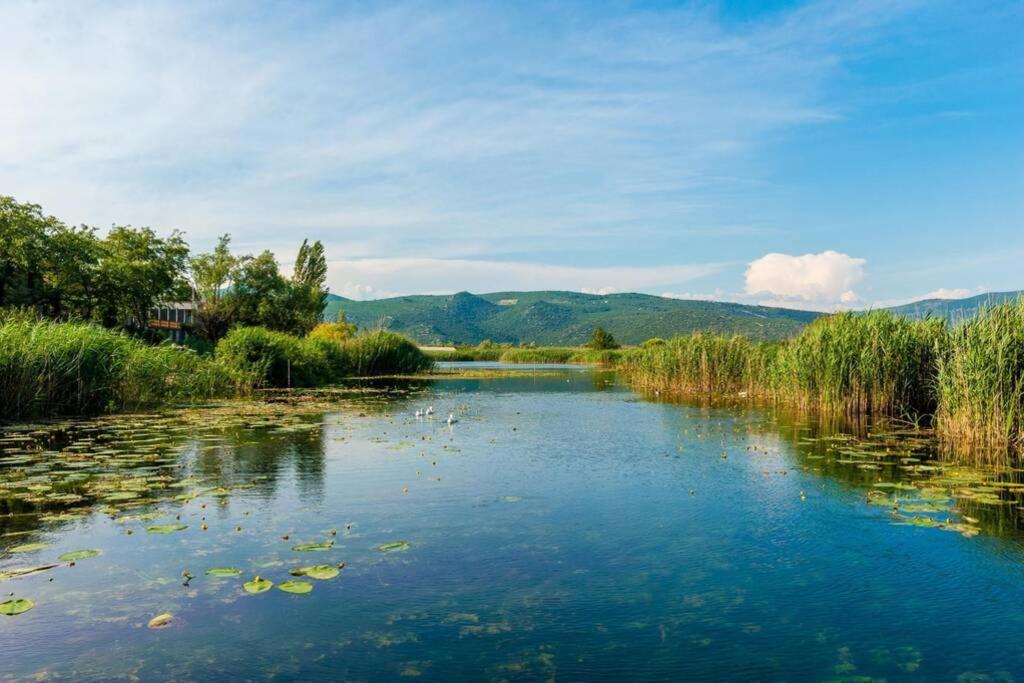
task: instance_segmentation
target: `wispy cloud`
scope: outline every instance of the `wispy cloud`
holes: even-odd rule
[[[465,290],[480,293],[493,291],[554,289],[603,294],[617,292],[656,290],[666,284],[681,284],[717,273],[722,264],[696,264],[650,267],[583,267],[530,263],[462,259],[398,258],[381,259],[333,260],[329,262],[329,279],[336,293],[358,299],[419,293],[432,294],[448,294]]]
[[[202,242],[227,229],[255,241],[275,238],[282,229],[343,242],[357,232],[384,232],[392,248],[412,253],[429,241],[456,243],[470,230],[476,238],[556,239],[599,235],[617,242],[650,231],[709,227],[693,218],[749,178],[729,165],[758,147],[764,136],[795,125],[817,124],[838,115],[818,99],[820,85],[836,68],[832,45],[812,38],[825,26],[834,31],[891,13],[881,7],[823,8],[800,19],[729,31],[704,7],[645,12],[581,14],[571,9],[500,10],[477,5],[413,4],[354,6],[332,13],[327,6],[225,4],[86,2],[70,4],[24,3],[6,7],[0,31],[0,53],[7,85],[0,129],[0,182],[7,192],[41,203],[67,219],[105,225],[116,221],[183,229]]]

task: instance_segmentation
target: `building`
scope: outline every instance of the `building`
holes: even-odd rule
[[[198,306],[197,302],[191,301],[187,302],[162,303],[150,309],[150,318],[148,322],[148,328],[166,333],[169,339],[176,343],[184,343],[188,335],[184,327],[194,321],[195,312]]]

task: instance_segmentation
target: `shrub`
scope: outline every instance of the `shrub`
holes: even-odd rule
[[[329,345],[312,339],[308,341],[285,333],[272,331],[262,327],[238,327],[231,330],[216,346],[217,359],[237,370],[252,372],[260,385],[275,387],[311,387],[328,383],[338,376],[331,366],[328,354]]]
[[[345,343],[342,348],[348,373],[359,376],[375,376],[401,374],[412,374],[429,370],[434,362],[412,342],[403,336],[385,331],[379,331],[357,337]]]

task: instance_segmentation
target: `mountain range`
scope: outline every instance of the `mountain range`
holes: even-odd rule
[[[417,295],[361,301],[330,294],[324,319],[335,320],[339,311],[344,310],[348,320],[368,329],[387,329],[401,333],[422,344],[476,344],[488,339],[496,343],[517,343],[534,342],[540,345],[577,345],[587,342],[595,326],[603,326],[621,343],[636,344],[654,337],[666,338],[701,330],[743,335],[756,340],[781,339],[792,335],[824,313],[811,311],[699,300],[687,300],[632,293],[599,295],[562,291],[475,293],[462,292],[452,295]],[[924,300],[889,309],[911,317],[940,316],[955,321],[974,315],[980,306],[1018,297],[1022,292],[990,293],[959,300],[936,299]]]

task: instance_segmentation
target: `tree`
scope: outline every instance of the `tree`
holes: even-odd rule
[[[602,327],[599,326],[594,329],[589,346],[593,349],[599,350],[619,349],[619,345],[611,334]]]
[[[324,250],[320,240],[309,245],[308,240],[304,240],[298,252],[292,278],[292,302],[296,316],[297,332],[307,333],[320,323],[326,302],[328,291],[325,286],[327,271],[327,265]]]
[[[149,228],[133,228],[126,226],[115,226],[99,245],[100,259],[97,273],[99,297],[97,306],[101,321],[108,327],[120,325],[141,330],[149,318],[149,311],[158,301],[188,299],[189,285],[185,277],[189,249],[179,232],[174,232],[168,239],[161,239]]]
[[[190,261],[193,288],[202,303],[213,303],[219,301],[238,269],[245,262],[245,257],[235,257],[230,250],[230,235],[226,234],[220,237],[216,246],[212,252],[196,256]]]

